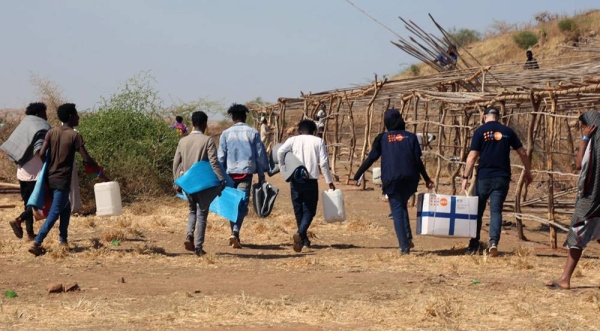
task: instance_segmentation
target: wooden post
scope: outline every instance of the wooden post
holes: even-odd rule
[[[335,117],[334,126],[334,142],[335,144],[333,149],[332,160],[332,170],[335,177],[338,177],[336,169],[337,160],[339,156],[340,143],[339,130],[339,114],[342,102],[341,98],[336,98],[337,103],[335,113],[336,113]],[[332,112],[333,107],[329,109]]]
[[[278,142],[284,141],[283,140],[283,136],[286,129],[286,124],[287,124],[285,119],[286,113],[286,102],[284,101],[281,106],[280,116],[279,121],[280,119],[280,129],[278,138]]]
[[[371,122],[374,102],[377,97],[380,90],[386,82],[386,79],[379,84],[377,82],[377,76],[375,75],[374,91],[373,95],[368,104],[367,109],[366,118],[367,122],[365,126],[364,140],[361,155],[361,162],[364,160],[367,152],[367,148],[369,144],[371,127]],[[363,180],[362,185],[363,191],[366,187],[366,182],[367,181]]]
[[[344,98],[348,107],[349,116],[348,115],[351,132],[351,138],[349,150],[349,159],[348,176],[346,181],[346,185],[348,185],[352,175],[353,171],[353,163],[355,154],[356,144],[356,136],[355,125],[353,115],[353,102],[350,101],[346,92],[344,92]]]
[[[459,123],[462,122],[461,124],[465,127],[461,128],[461,145],[459,161],[460,160],[464,162],[466,159],[468,149],[469,151],[468,140],[469,128],[466,127],[469,125],[471,114],[465,109],[463,109],[464,116],[461,118],[459,118]],[[456,178],[458,174],[462,167],[457,167],[451,176],[452,190],[451,195],[456,195],[457,190],[456,189]]]
[[[500,122],[503,124],[507,125],[507,119],[505,118],[506,112],[505,102],[504,100],[500,102]]]
[[[564,121],[566,125],[567,137],[567,138],[569,150],[572,158],[571,159],[570,165],[573,170],[575,166],[574,158],[576,157],[573,136],[571,131],[571,127],[569,125],[569,119],[567,118],[566,117]]]
[[[418,108],[419,98],[418,96],[414,96],[413,99],[413,112],[414,120],[415,124],[413,124],[413,132],[417,133],[417,123],[416,123],[418,119]]]
[[[551,101],[551,106],[550,113],[547,119],[548,134],[547,138],[549,139],[547,149],[547,170],[551,172],[553,171],[553,156],[555,136],[555,122],[556,102],[557,98],[551,91],[550,95]],[[551,223],[555,221],[554,192],[554,175],[551,173],[548,174],[548,219]],[[555,227],[550,223],[550,238],[551,248],[556,249],[557,247],[557,232]]]
[[[435,190],[438,191],[440,176],[441,175],[442,163],[443,162],[442,157],[444,155],[444,151],[442,147],[444,134],[444,124],[447,112],[447,110],[444,103],[441,103],[439,108],[440,118],[440,122],[441,124],[438,129],[438,144],[437,149],[438,153],[437,162],[437,168],[435,178]]]
[[[531,164],[534,147],[534,132],[536,121],[537,115],[541,102],[541,98],[536,99],[533,94],[530,94],[533,112],[530,114],[530,118],[527,135],[527,147],[526,152]],[[514,209],[516,214],[521,214],[521,202],[523,198],[522,191],[525,184],[524,179],[524,169],[519,178],[517,185],[517,189],[515,195]],[[520,240],[527,240],[524,234],[523,227],[522,218],[519,216],[516,217],[517,230],[518,236]]]

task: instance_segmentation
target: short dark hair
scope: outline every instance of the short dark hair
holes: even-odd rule
[[[311,120],[305,119],[307,120],[303,120],[298,123],[298,131],[302,133],[314,134],[317,130],[317,127],[315,122]]]
[[[47,106],[44,103],[40,102],[33,102],[35,103],[31,103],[27,106],[25,114],[28,115],[38,116],[41,112],[45,112],[47,110]]]
[[[583,114],[581,115],[580,115],[578,119],[581,123],[585,125],[589,125],[586,119],[585,118],[584,114]]]
[[[177,117],[175,118],[177,122],[182,123],[183,121],[183,117],[178,115],[179,116],[175,116]]]
[[[193,113],[192,114],[192,124],[194,127],[198,127],[207,123],[208,119],[208,118],[207,114],[202,111],[197,111]]]
[[[245,121],[247,116],[247,114],[249,111],[247,107],[241,104],[237,104],[235,103],[231,105],[227,111],[227,114],[231,116],[233,120],[238,120]]]
[[[61,105],[60,105],[57,110],[57,114],[60,121],[64,123],[68,123],[72,116],[77,114],[76,105],[72,103],[66,103]]]

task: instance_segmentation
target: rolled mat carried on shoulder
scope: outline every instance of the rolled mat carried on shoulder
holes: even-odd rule
[[[267,182],[261,184],[257,183],[252,186],[252,194],[253,206],[256,213],[260,217],[265,217],[269,216],[272,211],[276,198],[278,194],[279,190]]]

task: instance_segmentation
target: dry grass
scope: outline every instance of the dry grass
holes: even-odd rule
[[[121,241],[125,240],[126,239],[126,235],[124,231],[122,230],[112,229],[107,231],[106,231],[101,235],[102,240],[106,242],[110,242],[114,240]]]
[[[417,251],[412,256],[400,256],[391,221],[387,219],[387,204],[379,201],[378,192],[349,193],[348,221],[341,224],[325,224],[320,213],[311,227],[312,248],[299,254],[292,252],[290,236],[296,229],[287,193],[284,189],[272,217],[265,219],[248,217],[241,234],[243,243],[254,245],[237,251],[228,247],[229,221],[209,215],[205,248],[208,254],[200,258],[183,249],[187,211],[186,202],[153,202],[157,213],[141,217],[137,214],[141,207],[125,207],[124,215],[109,219],[73,217],[70,231],[71,251],[59,251],[56,228],[52,231],[45,245],[48,255],[33,259],[26,251],[28,243],[15,239],[5,223],[0,223],[0,282],[20,294],[17,299],[0,299],[0,329],[108,328],[117,329],[183,329],[199,324],[208,329],[233,328],[268,328],[298,330],[389,330],[393,329],[424,330],[569,330],[595,330],[588,322],[600,312],[600,288],[586,287],[569,292],[547,291],[541,283],[559,274],[564,258],[537,254],[546,246],[534,243],[522,244],[515,241],[513,231],[503,235],[500,258],[492,258],[486,255],[463,256],[466,241],[416,236]],[[600,260],[583,258],[574,281],[579,287],[600,284]],[[79,282],[82,292],[48,297],[43,290],[48,282],[72,280]],[[529,239],[543,242],[547,234],[527,231]],[[7,210],[7,218],[19,213],[20,209]],[[598,250],[592,246],[586,255],[597,255]],[[114,238],[121,241],[120,247],[109,244]],[[536,225],[527,223],[526,229],[534,229]],[[87,219],[96,219],[92,228]]]

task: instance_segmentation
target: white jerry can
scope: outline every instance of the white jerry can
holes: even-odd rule
[[[382,184],[381,177],[381,168],[379,167],[375,167],[377,168],[373,168],[372,175],[373,173],[373,184]]]
[[[322,198],[324,218],[325,222],[329,223],[338,222],[342,222],[346,220],[343,193],[340,189],[334,190],[322,191]]]
[[[121,200],[120,187],[118,183],[113,181],[113,182],[98,183],[94,185],[94,190],[96,205],[96,216],[117,216],[122,214],[122,204]]]

